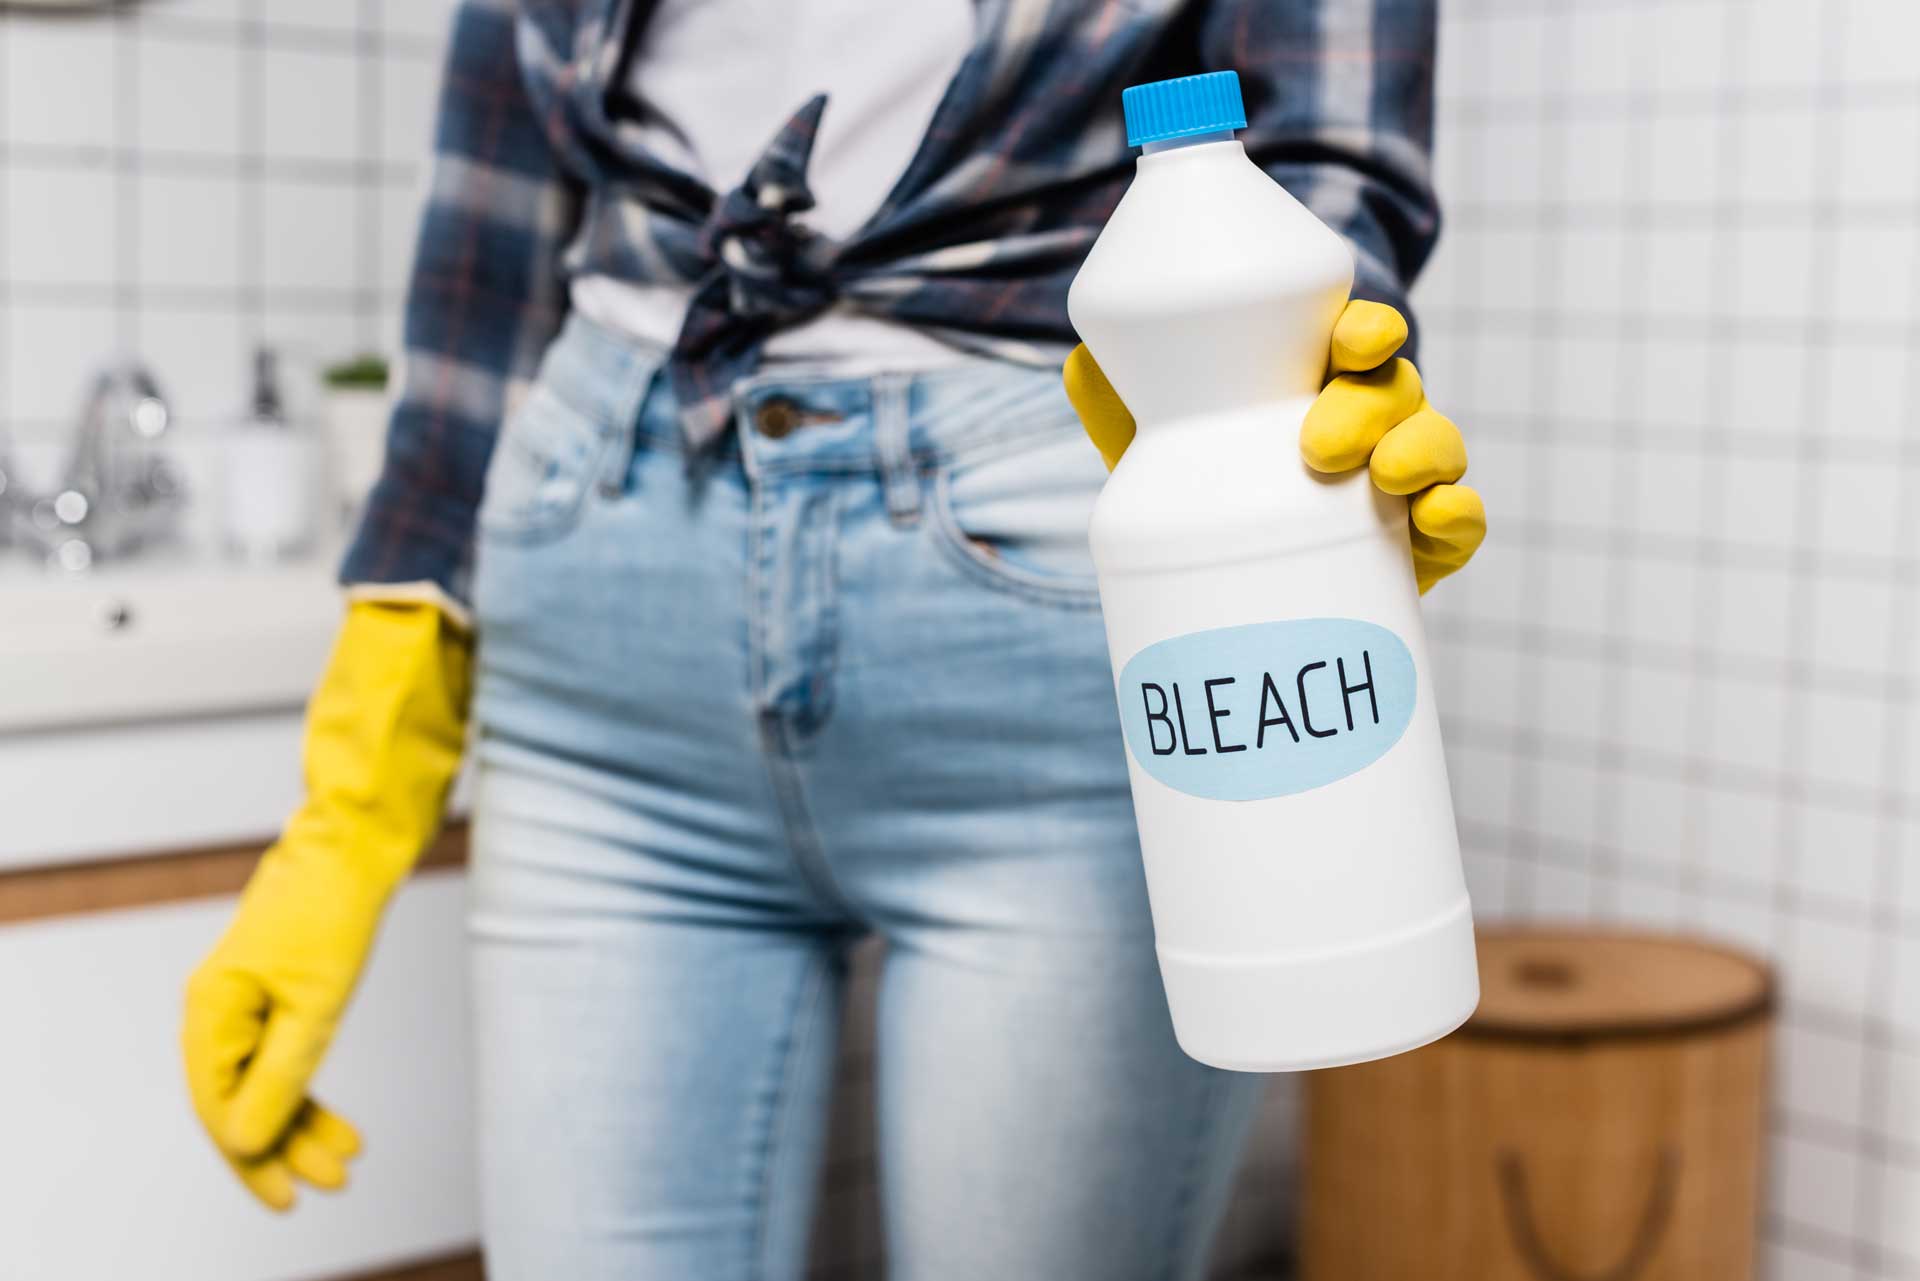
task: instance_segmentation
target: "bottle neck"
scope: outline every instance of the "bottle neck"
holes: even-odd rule
[[[1353,279],[1353,257],[1340,238],[1248,158],[1240,138],[1199,135],[1176,140],[1181,146],[1139,157],[1137,174],[1080,269],[1069,301],[1074,326],[1133,413],[1143,435],[1161,424],[1210,417],[1231,410],[1311,399],[1324,377],[1330,333]]]
[[[1141,150],[1143,155],[1151,155],[1196,146],[1233,140],[1236,136],[1236,130],[1226,129],[1216,131],[1145,143]]]

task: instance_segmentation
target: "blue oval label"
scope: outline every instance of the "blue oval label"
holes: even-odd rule
[[[1411,652],[1396,634],[1378,625],[1353,619],[1318,618],[1253,624],[1197,632],[1163,640],[1141,650],[1125,666],[1117,686],[1127,745],[1143,769],[1168,787],[1206,799],[1241,801],[1278,797],[1317,788],[1354,774],[1380,758],[1400,740],[1414,712],[1417,679]]]

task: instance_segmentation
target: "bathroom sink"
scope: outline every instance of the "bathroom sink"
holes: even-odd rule
[[[254,568],[202,563],[136,562],[71,578],[50,577],[17,560],[0,560],[0,733],[299,707],[324,661],[343,608],[333,577],[334,557],[326,555],[296,564]]]

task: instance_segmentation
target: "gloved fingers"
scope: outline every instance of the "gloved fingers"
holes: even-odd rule
[[[258,1048],[270,1002],[265,990],[255,979],[236,971],[203,967],[189,979],[182,1030],[182,1048],[190,1096],[204,1124],[216,1133],[227,1102],[238,1087],[244,1068]]]
[[[228,1155],[225,1159],[235,1175],[254,1196],[269,1208],[277,1212],[284,1212],[292,1208],[295,1200],[295,1183],[286,1161],[279,1156],[252,1159],[238,1158]]]
[[[357,1155],[362,1147],[362,1140],[357,1128],[337,1113],[310,1099],[307,1103],[300,1120],[302,1127],[310,1132],[317,1141],[342,1159],[349,1159]]]
[[[1375,369],[1392,357],[1406,341],[1409,332],[1406,320],[1398,310],[1386,304],[1358,299],[1349,302],[1336,323],[1331,340],[1331,369],[1336,374]]]
[[[1464,567],[1474,553],[1431,538],[1416,529],[1410,531],[1413,560],[1419,592],[1423,594],[1438,581]]]
[[[291,1172],[314,1187],[326,1190],[335,1190],[345,1185],[348,1176],[345,1158],[322,1142],[311,1129],[296,1122],[282,1145],[281,1151]]]
[[[1084,345],[1078,345],[1069,355],[1063,369],[1063,381],[1066,393],[1084,427],[1110,470],[1115,466],[1134,437],[1136,426],[1134,418]]]
[[[1416,555],[1415,562],[1417,588],[1419,595],[1424,595],[1439,581],[1463,568],[1463,564],[1426,560]]]
[[[279,1006],[269,1014],[257,1053],[247,1066],[225,1110],[219,1138],[234,1154],[257,1157],[276,1146],[306,1099],[306,1086],[323,1057],[330,1031]]]
[[[1399,495],[1412,494],[1434,485],[1458,481],[1468,468],[1465,442],[1456,425],[1425,403],[1414,414],[1390,429],[1374,448],[1369,463],[1374,484],[1384,492]]]
[[[1381,368],[1372,371],[1344,374],[1332,379],[1313,402],[1301,427],[1300,446],[1304,460],[1317,471],[1330,473],[1347,471],[1365,464],[1376,445],[1387,432],[1419,409],[1424,400],[1420,376],[1410,361],[1397,357]]]
[[[275,1211],[290,1210],[296,1199],[296,1177],[318,1188],[332,1190],[343,1186],[347,1180],[346,1160],[358,1151],[359,1137],[351,1124],[313,1101],[307,1101],[276,1152],[260,1157],[246,1158],[226,1155],[225,1159],[237,1178],[262,1202]]]
[[[1458,484],[1437,484],[1412,498],[1409,507],[1410,520],[1415,529],[1442,545],[1459,549],[1469,556],[1478,548],[1485,536],[1486,520],[1484,504],[1479,494],[1469,486]]]
[[[1484,540],[1486,528],[1485,506],[1476,491],[1464,485],[1439,484],[1416,496],[1409,504],[1410,540],[1420,592],[1424,592],[1436,582],[1466,565]]]

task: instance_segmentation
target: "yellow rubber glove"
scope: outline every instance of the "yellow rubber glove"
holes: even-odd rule
[[[319,1188],[340,1188],[360,1141],[352,1126],[306,1093],[369,953],[385,904],[435,833],[463,751],[471,660],[470,640],[431,603],[352,604],[307,714],[305,748],[306,799],[253,873],[225,935],[188,981],[182,1039],[190,1095],[201,1121],[239,1178],[259,1199],[278,1211],[292,1207],[295,1176]]]
[[[1333,331],[1329,364],[1330,378],[1302,424],[1300,446],[1304,460],[1317,471],[1333,473],[1368,465],[1375,485],[1387,493],[1412,496],[1409,506],[1410,542],[1420,592],[1465,565],[1484,540],[1487,520],[1479,494],[1458,482],[1467,468],[1465,444],[1456,426],[1427,403],[1418,373],[1410,361],[1394,357],[1409,333],[1400,312],[1385,304],[1356,300],[1346,305]],[[1070,355],[1063,370],[1066,391],[1091,439],[1111,470],[1134,437],[1135,420],[1085,347],[1079,345]]]

